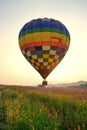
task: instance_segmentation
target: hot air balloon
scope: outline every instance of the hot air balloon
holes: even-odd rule
[[[39,19],[34,19],[25,24],[22,28],[19,33],[19,45],[23,55],[29,62],[40,74],[44,80],[43,83],[43,85],[45,85],[47,84],[46,79],[47,77],[57,65],[58,65],[65,55],[69,47],[70,43],[70,35],[67,29],[64,24],[63,25],[60,21],[50,18],[37,18]]]

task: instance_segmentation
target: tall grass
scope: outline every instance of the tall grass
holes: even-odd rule
[[[67,89],[61,88],[35,88],[29,87],[31,88],[13,87],[5,87],[3,86],[1,91],[3,92],[3,98],[0,105],[1,110],[4,110],[4,114],[5,118],[1,117],[1,120],[6,123],[7,127],[6,126],[6,130],[87,130],[87,99],[86,95],[87,93],[86,89],[85,91],[78,89],[78,90],[66,88]]]

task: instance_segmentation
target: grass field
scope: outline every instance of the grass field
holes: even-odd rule
[[[69,88],[61,88],[63,87],[57,88],[52,87],[54,88],[36,87],[38,88],[33,87],[7,86],[0,86],[0,130],[46,130],[87,130],[87,89]]]

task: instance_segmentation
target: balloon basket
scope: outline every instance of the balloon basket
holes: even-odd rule
[[[47,81],[45,80],[43,80],[42,85],[42,86],[46,86],[47,85]]]

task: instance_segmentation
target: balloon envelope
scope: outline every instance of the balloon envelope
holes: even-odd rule
[[[58,65],[65,55],[69,47],[70,41],[70,35],[67,29],[60,21],[52,19],[44,18],[43,19],[39,18],[40,19],[35,19],[25,24],[20,31],[19,36],[19,45],[22,52],[25,57],[30,63],[40,74],[44,79],[48,76],[53,69]]]

